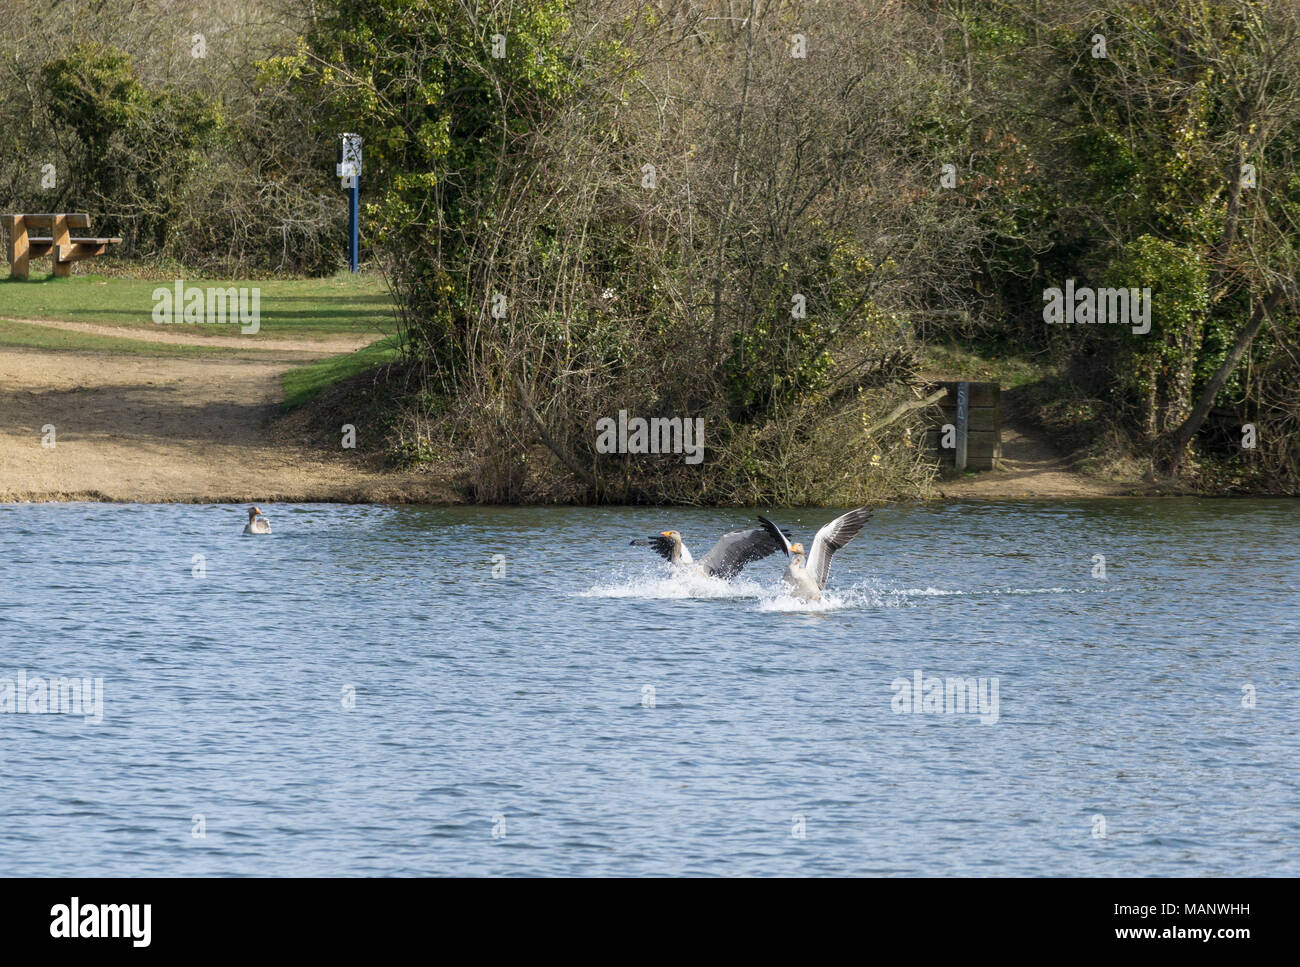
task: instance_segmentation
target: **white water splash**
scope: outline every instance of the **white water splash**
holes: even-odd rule
[[[762,612],[791,613],[828,613],[853,608],[899,607],[899,602],[890,602],[876,595],[873,591],[853,588],[824,592],[820,601],[809,601],[791,596],[783,587],[759,600],[757,611]]]
[[[763,584],[741,576],[731,582],[684,571],[665,572],[659,571],[646,571],[630,574],[619,570],[614,581],[598,584],[585,591],[577,593],[579,597],[602,598],[671,599],[731,599],[760,597],[764,592]]]
[[[865,584],[826,591],[820,601],[810,602],[791,596],[778,574],[766,582],[742,575],[731,582],[687,572],[642,571],[630,573],[620,570],[611,581],[597,584],[576,596],[590,598],[620,598],[649,600],[718,599],[733,600],[756,599],[759,611],[771,612],[821,613],[853,608],[900,607],[904,602],[890,598],[890,593]]]
[[[955,589],[941,589],[931,587],[927,588],[899,589],[888,589],[885,593],[907,597],[916,596],[920,597],[937,596],[987,596],[1053,594],[1080,594],[1105,593],[1108,588],[1068,588],[1062,587],[1040,588],[1010,588],[963,590]]]
[[[766,583],[743,575],[731,582],[687,572],[667,572],[646,570],[630,573],[620,570],[612,581],[601,583],[578,593],[578,597],[659,600],[710,599],[738,600],[755,598],[759,612],[792,613],[826,613],[852,609],[875,609],[919,606],[918,599],[930,597],[1105,593],[1106,588],[1001,588],[987,589],[895,588],[867,582],[827,590],[820,601],[812,602],[791,596],[780,578]]]
[[[871,583],[861,583],[843,588],[833,588],[823,591],[822,601],[810,602],[795,598],[786,593],[783,586],[775,592],[769,591],[760,600],[758,610],[764,612],[822,613],[850,609],[873,609],[920,606],[916,599],[928,597],[1103,593],[1108,589],[1072,588],[1011,588],[970,590],[927,588],[894,588]]]

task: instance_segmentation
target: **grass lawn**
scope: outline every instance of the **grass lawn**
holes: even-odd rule
[[[398,354],[396,336],[390,336],[353,353],[336,356],[290,370],[283,377],[284,396],[283,407],[292,408],[306,403],[327,386],[394,359]]]
[[[103,352],[126,355],[155,356],[229,356],[237,351],[228,348],[161,343],[51,328],[44,326],[18,323],[0,317],[0,346],[53,350]]]
[[[320,279],[245,282],[224,280],[184,279],[186,287],[260,288],[260,330],[246,337],[254,345],[259,338],[305,338],[345,334],[387,335],[395,331],[392,303],[382,277],[342,274]],[[173,289],[174,282],[113,278],[91,275],[61,279],[33,274],[30,280],[0,279],[0,319],[57,319],[105,325],[153,328],[154,291],[159,288]],[[238,334],[238,324],[202,325],[167,324],[169,331],[205,335]]]
[[[185,279],[185,287],[260,288],[260,331],[240,337],[248,343],[246,349],[198,345],[177,345],[50,328],[15,321],[25,319],[65,320],[134,330],[228,336],[241,334],[239,325],[160,325],[153,321],[154,291],[161,287],[173,290],[174,282],[113,278],[91,275],[62,279],[34,274],[30,280],[0,279],[0,345],[59,351],[91,351],[150,356],[230,356],[260,348],[258,342],[265,339],[322,338],[344,335],[385,337],[356,352],[335,356],[289,370],[283,378],[286,408],[302,405],[329,385],[396,357],[395,316],[390,297],[382,278],[345,273],[321,279],[244,282],[219,280]]]

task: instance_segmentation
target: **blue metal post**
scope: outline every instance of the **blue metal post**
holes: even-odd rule
[[[967,463],[969,412],[969,382],[963,381],[958,383],[957,408],[957,433],[955,459],[955,467],[958,472],[964,472]]]
[[[349,254],[351,272],[355,274],[359,271],[359,175],[353,178],[350,194],[349,224],[350,244]]]

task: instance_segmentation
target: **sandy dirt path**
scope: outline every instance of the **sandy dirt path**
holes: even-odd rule
[[[1042,432],[1032,427],[1019,411],[1013,397],[1004,390],[1002,397],[1002,460],[1000,469],[952,479],[936,480],[936,487],[942,496],[949,499],[980,499],[1083,498],[1127,496],[1146,492],[1150,489],[1139,480],[1113,481],[1078,473],[1072,469],[1068,459],[1054,448]]]
[[[4,317],[4,321],[151,343],[200,346],[246,350],[270,350],[305,353],[315,357],[353,352],[375,341],[378,335],[342,335],[325,339],[267,339],[258,334],[226,336],[180,332],[156,325],[148,329],[137,327],[105,325],[62,320],[13,318]]]
[[[327,450],[295,442],[276,422],[283,372],[307,360],[357,348],[356,340],[293,340],[292,350],[220,357],[174,358],[9,348],[0,349],[0,501],[69,500],[232,502],[332,500],[353,501],[446,501],[450,496],[425,473],[395,473],[373,466],[353,450]],[[211,346],[213,338],[172,333],[173,337]],[[47,425],[54,426],[54,447],[41,445]],[[123,338],[123,331],[110,327],[96,327]],[[357,425],[359,439],[367,427]]]
[[[1083,475],[1071,470],[1067,461],[1038,437],[1025,429],[1003,425],[1003,469],[958,479],[936,481],[936,485],[943,497],[950,498],[973,499],[1081,498],[1133,495],[1136,483],[1113,482]]]

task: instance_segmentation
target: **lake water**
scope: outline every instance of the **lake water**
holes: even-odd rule
[[[223,505],[0,505],[0,678],[101,677],[103,720],[80,714],[0,714],[0,875],[875,875],[1300,875],[1300,688],[1300,504],[1286,501],[1109,501],[885,506],[833,563],[827,602],[805,607],[781,593],[779,557],[751,564],[734,584],[678,577],[633,538],[676,527],[699,556],[719,533],[749,523],[752,510],[432,508],[263,504],[275,534],[243,538],[244,508]],[[973,678],[986,710],[899,711],[917,678]],[[806,543],[832,511],[773,512]]]

